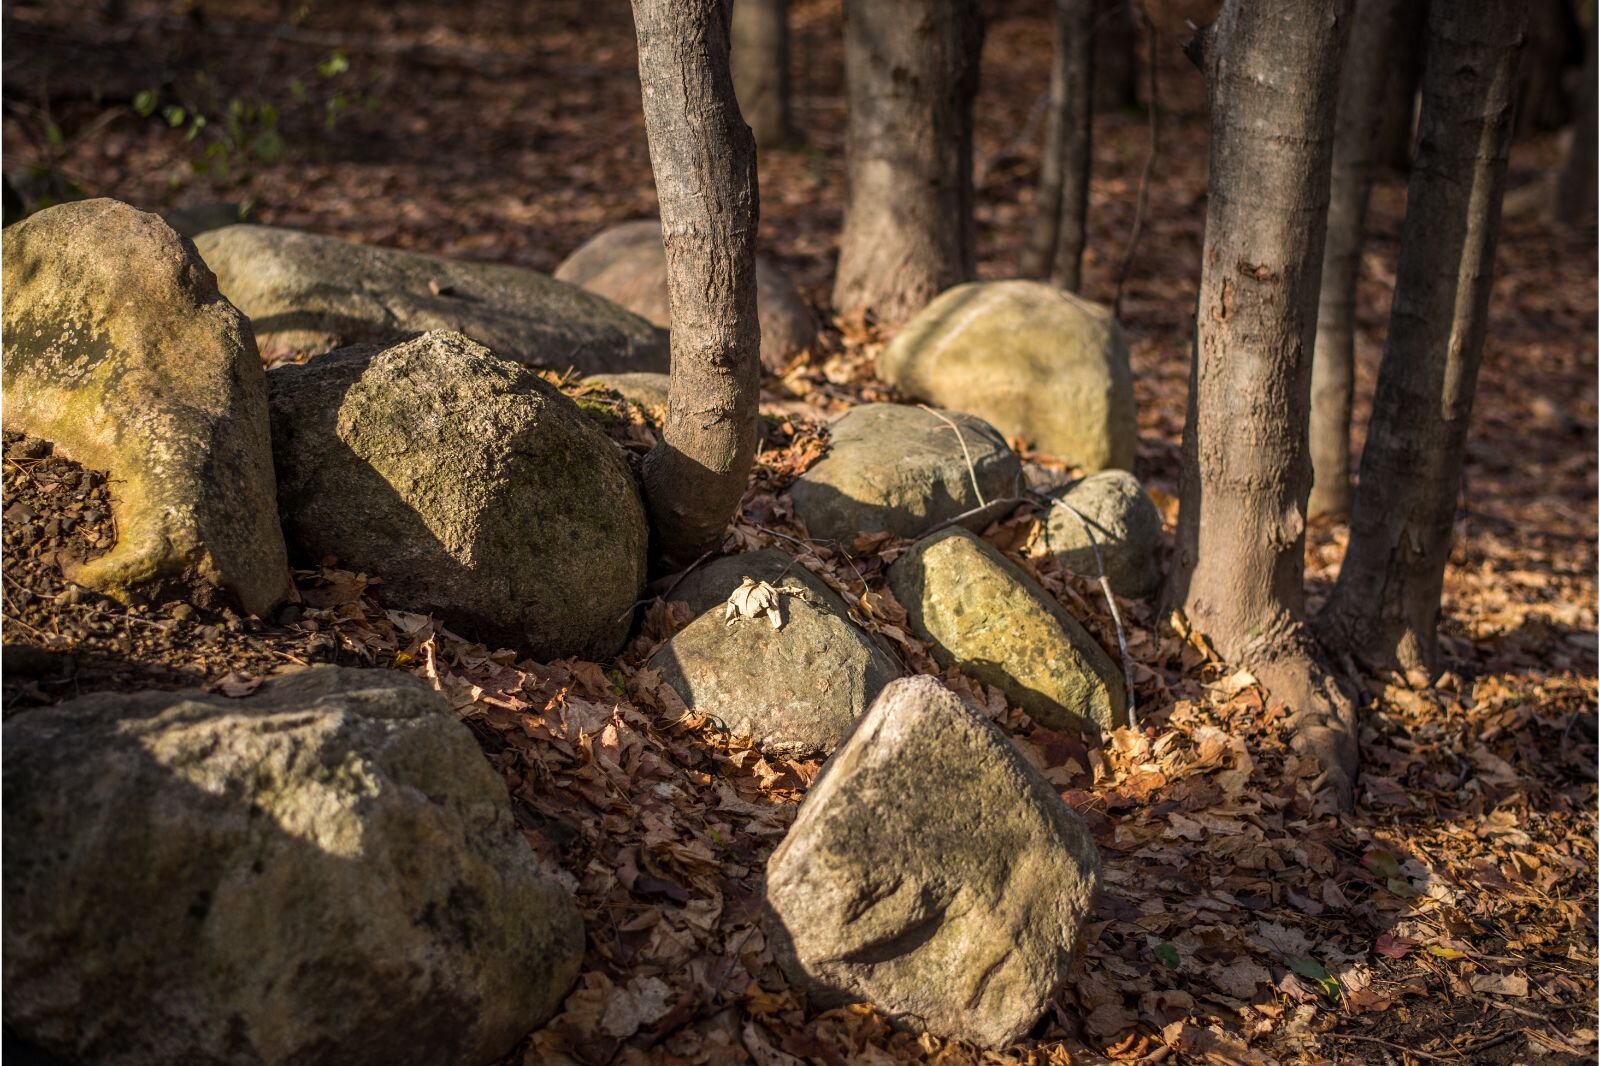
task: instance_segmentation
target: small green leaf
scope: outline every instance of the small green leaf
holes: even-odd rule
[[[1337,999],[1340,989],[1339,983],[1319,960],[1291,955],[1287,955],[1283,958],[1292,971],[1315,982],[1325,994]]]
[[[269,131],[254,139],[252,148],[256,157],[268,163],[274,161],[281,156],[283,149],[283,138],[275,131]]]
[[[135,96],[133,104],[134,110],[139,116],[147,118],[154,113],[158,100],[157,94],[152,90],[143,90]]]
[[[188,113],[183,107],[175,105],[168,105],[162,112],[170,127],[175,128],[182,126],[187,119]]]
[[[350,66],[349,61],[342,52],[336,51],[316,65],[320,75],[325,78],[332,78],[349,70]]]
[[[1154,946],[1152,952],[1158,960],[1171,970],[1175,971],[1180,968],[1181,958],[1175,946],[1170,943],[1164,942]]]
[[[45,136],[48,143],[53,147],[61,147],[64,143],[64,136],[62,131],[58,124],[53,121],[47,121],[45,128]]]

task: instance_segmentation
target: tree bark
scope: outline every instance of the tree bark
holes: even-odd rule
[[[1194,354],[1184,437],[1177,550],[1166,592],[1167,607],[1181,610],[1189,625],[1208,636],[1224,659],[1247,666],[1291,709],[1295,745],[1324,764],[1332,793],[1349,805],[1356,759],[1353,709],[1321,666],[1305,626],[1303,578],[1305,508],[1312,474],[1306,446],[1312,349],[1322,260],[1339,74],[1349,19],[1346,0],[1227,0],[1215,24],[1200,32],[1189,50],[1206,75],[1212,119],[1209,189]]]
[[[1429,0],[1405,0],[1398,8],[1394,42],[1390,53],[1393,58],[1386,78],[1379,131],[1378,157],[1383,166],[1403,174],[1410,168],[1414,137],[1417,99],[1422,73],[1423,48],[1419,44],[1423,34]]]
[[[1136,108],[1139,104],[1139,76],[1138,35],[1132,0],[1094,0],[1095,17],[1094,104],[1096,112],[1111,112]]]
[[[884,325],[901,324],[942,290],[974,277],[976,244],[972,178],[972,104],[976,89],[982,30],[977,0],[847,0],[845,7],[845,52],[848,101],[847,202],[833,302],[839,314],[872,317]]]
[[[1576,103],[1576,116],[1555,190],[1554,212],[1556,221],[1566,225],[1578,225],[1595,220],[1596,215],[1597,183],[1596,166],[1597,122],[1597,84],[1600,74],[1597,70],[1596,26],[1592,24],[1584,30],[1586,52],[1581,84]]]
[[[791,117],[791,89],[788,0],[735,0],[732,17],[732,74],[738,102],[760,148],[780,147],[796,140]]]
[[[729,70],[730,19],[726,0],[633,0],[646,128],[660,206],[672,322],[668,411],[661,442],[644,459],[643,480],[659,564],[671,571],[717,545],[742,496],[756,450],[760,363],[754,252],[759,212],[753,137],[740,115]]]
[[[1335,130],[1327,227],[1313,364],[1310,445],[1314,473],[1309,515],[1347,515],[1351,504],[1350,427],[1353,389],[1356,291],[1365,236],[1365,222],[1375,168],[1380,109],[1395,40],[1396,12],[1402,0],[1358,0],[1340,91]]]
[[[1458,498],[1464,447],[1484,338],[1507,156],[1513,129],[1518,54],[1524,35],[1526,9],[1500,0],[1456,0],[1431,6],[1418,154],[1410,184],[1393,309],[1352,516],[1349,545],[1337,585],[1319,621],[1326,641],[1368,667],[1434,675],[1439,660],[1436,633],[1442,587]]]
[[[1026,274],[1048,277],[1056,285],[1074,293],[1080,290],[1086,227],[1092,144],[1096,0],[1055,0],[1054,47],[1037,224],[1030,241]]]

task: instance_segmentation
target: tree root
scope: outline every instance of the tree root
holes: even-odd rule
[[[1291,747],[1299,754],[1315,759],[1322,770],[1312,787],[1322,801],[1319,805],[1342,813],[1353,810],[1359,763],[1357,705],[1306,633],[1298,633],[1287,642],[1248,659],[1251,670],[1272,694],[1290,708]]]

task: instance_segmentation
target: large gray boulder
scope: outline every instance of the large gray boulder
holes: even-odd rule
[[[1101,472],[1078,482],[1056,497],[1067,507],[1052,503],[1045,523],[1045,547],[1068,569],[1085,577],[1098,578],[1101,563],[1114,593],[1134,600],[1152,595],[1161,585],[1162,516],[1133,475],[1121,470]]]
[[[434,612],[468,636],[524,649],[537,658],[609,656],[621,648],[645,577],[647,525],[636,484],[618,448],[567,398],[533,372],[458,334],[435,331],[387,348],[354,347],[268,373],[281,514],[289,542],[311,560],[335,555],[345,566],[382,577],[381,597],[391,606]]]
[[[767,865],[767,923],[778,962],[819,1008],[869,1000],[900,1024],[995,1049],[1026,1035],[1065,982],[1082,926],[1090,915],[1099,875],[1098,855],[1080,819],[992,724],[930,677],[914,677],[890,684],[827,763],[806,797],[794,825]]]
[[[190,244],[157,217],[106,198],[51,207],[7,229],[3,246],[4,427],[54,442],[59,452],[91,469],[110,471],[118,540],[110,552],[70,570],[69,578],[125,602],[195,592],[203,602],[214,588],[248,612],[264,616],[287,595],[290,582],[283,540],[277,523],[263,371],[246,319],[218,293],[215,279]]]
[[[1042,725],[1059,730],[1107,729],[1127,724],[1125,684],[1116,666],[1092,636],[1041,587],[991,545],[961,528],[951,528],[919,541],[889,567],[889,584],[915,632],[931,644],[934,658],[998,689]]]
[[[390,342],[421,331],[440,329],[462,332],[504,356],[529,365],[589,373],[668,369],[667,333],[604,299],[531,270],[508,265],[470,262],[354,243],[300,231],[257,225],[238,225],[202,233],[195,244],[216,275],[222,292],[250,318],[258,346],[268,358],[304,353],[319,354],[344,345]]]
[[[1132,469],[1137,432],[1128,352],[1122,331],[1108,309],[1041,281],[1014,280],[969,283],[944,291],[897,334],[879,357],[878,370],[883,378],[913,396],[941,406],[958,407],[987,420],[1011,438],[1021,438],[1040,451],[1063,458],[1092,472],[1109,467]]]
[[[175,1064],[489,1063],[551,1015],[577,975],[585,938],[573,899],[527,847],[510,810],[504,785],[441,697],[403,673],[326,667],[276,679],[243,701],[193,692],[103,693],[14,716],[4,724],[4,1006],[7,1028],[48,1051],[78,1061],[138,1066]]]
[[[841,616],[848,614],[848,605],[824,580],[793,557],[772,548],[718,557],[691,570],[664,596],[670,601],[681,601],[688,605],[692,615],[697,616],[725,603],[746,577],[776,586],[791,585],[802,587],[819,603]]]
[[[699,617],[660,647],[649,662],[691,709],[706,715],[731,732],[749,736],[768,754],[799,755],[831,752],[883,687],[901,673],[898,664],[872,639],[849,620],[837,595],[801,566],[780,575],[776,568],[737,564],[747,556],[723,559],[692,594],[696,605],[726,587],[723,579],[740,572],[735,589],[746,575],[777,588],[778,629],[765,616],[724,618],[728,592],[711,601]]]
[[[837,541],[848,546],[859,532],[886,532],[913,539],[960,515],[969,514],[962,524],[978,530],[1015,504],[1000,502],[1017,495],[1023,482],[1019,460],[993,426],[971,415],[898,404],[863,404],[831,421],[828,453],[791,485],[790,494],[795,513],[813,537]]]
[[[555,271],[555,278],[594,292],[662,327],[671,329],[665,253],[658,219],[645,219],[623,223],[606,229],[575,250]],[[761,360],[770,370],[779,371],[816,341],[816,325],[811,312],[781,267],[767,257],[756,256],[757,299],[761,341]]]

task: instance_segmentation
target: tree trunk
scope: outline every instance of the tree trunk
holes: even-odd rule
[[[1586,53],[1581,85],[1576,104],[1576,117],[1556,187],[1554,207],[1555,220],[1566,225],[1577,225],[1594,220],[1596,213],[1597,82],[1600,78],[1596,63],[1596,26],[1591,24],[1584,32]]]
[[[1314,475],[1309,515],[1347,515],[1351,502],[1350,426],[1353,388],[1356,292],[1365,234],[1365,221],[1375,166],[1380,109],[1395,38],[1396,12],[1402,0],[1358,0],[1340,92],[1335,132],[1326,238],[1313,363],[1310,445]]]
[[[1396,172],[1405,173],[1410,167],[1416,115],[1416,103],[1422,75],[1423,50],[1419,43],[1423,34],[1429,0],[1405,0],[1398,6],[1394,40],[1390,53],[1392,58],[1385,84],[1378,139],[1378,158],[1383,165]]]
[[[788,0],[735,0],[732,17],[732,75],[739,105],[754,134],[756,144],[762,148],[782,146],[795,140],[790,108],[790,62]]]
[[[1484,337],[1506,163],[1513,128],[1518,53],[1524,34],[1525,8],[1498,0],[1455,0],[1434,4],[1430,13],[1418,156],[1410,183],[1393,309],[1352,516],[1350,541],[1338,582],[1320,621],[1325,640],[1369,667],[1434,674],[1438,659],[1436,632],[1442,586],[1458,498],[1464,446]]]
[[[1095,0],[1055,0],[1054,59],[1052,66],[1046,139],[1041,172],[1038,221],[1030,241],[1026,274],[1049,277],[1055,285],[1073,292],[1079,291],[1085,242],[1093,124]]]
[[[1227,0],[1216,23],[1199,33],[1189,49],[1207,78],[1211,117],[1210,175],[1195,345],[1184,439],[1177,549],[1165,598],[1231,662],[1248,666],[1294,713],[1295,744],[1325,765],[1330,789],[1345,806],[1350,800],[1356,757],[1353,711],[1321,667],[1304,624],[1304,513],[1312,475],[1306,446],[1312,351],[1323,250],[1338,82],[1350,6],[1345,0]]]
[[[886,325],[901,324],[942,290],[974,277],[976,244],[972,178],[972,104],[976,89],[982,30],[977,0],[847,0],[845,7],[845,54],[848,97],[847,202],[833,302],[839,314],[869,316]]]
[[[1094,104],[1096,112],[1111,112],[1136,108],[1139,104],[1139,78],[1138,35],[1131,0],[1094,0],[1095,19],[1094,72]]]
[[[1516,133],[1559,130],[1574,119],[1574,100],[1568,92],[1567,76],[1574,62],[1582,59],[1581,43],[1584,37],[1566,0],[1519,0],[1526,7],[1528,16],[1524,55],[1519,67]]]
[[[668,570],[686,565],[703,552],[716,548],[742,496],[756,450],[760,367],[754,250],[759,216],[754,141],[739,112],[729,71],[730,19],[726,0],[633,0],[646,128],[660,206],[672,323],[668,412],[661,443],[646,456],[642,477],[660,564]]]

